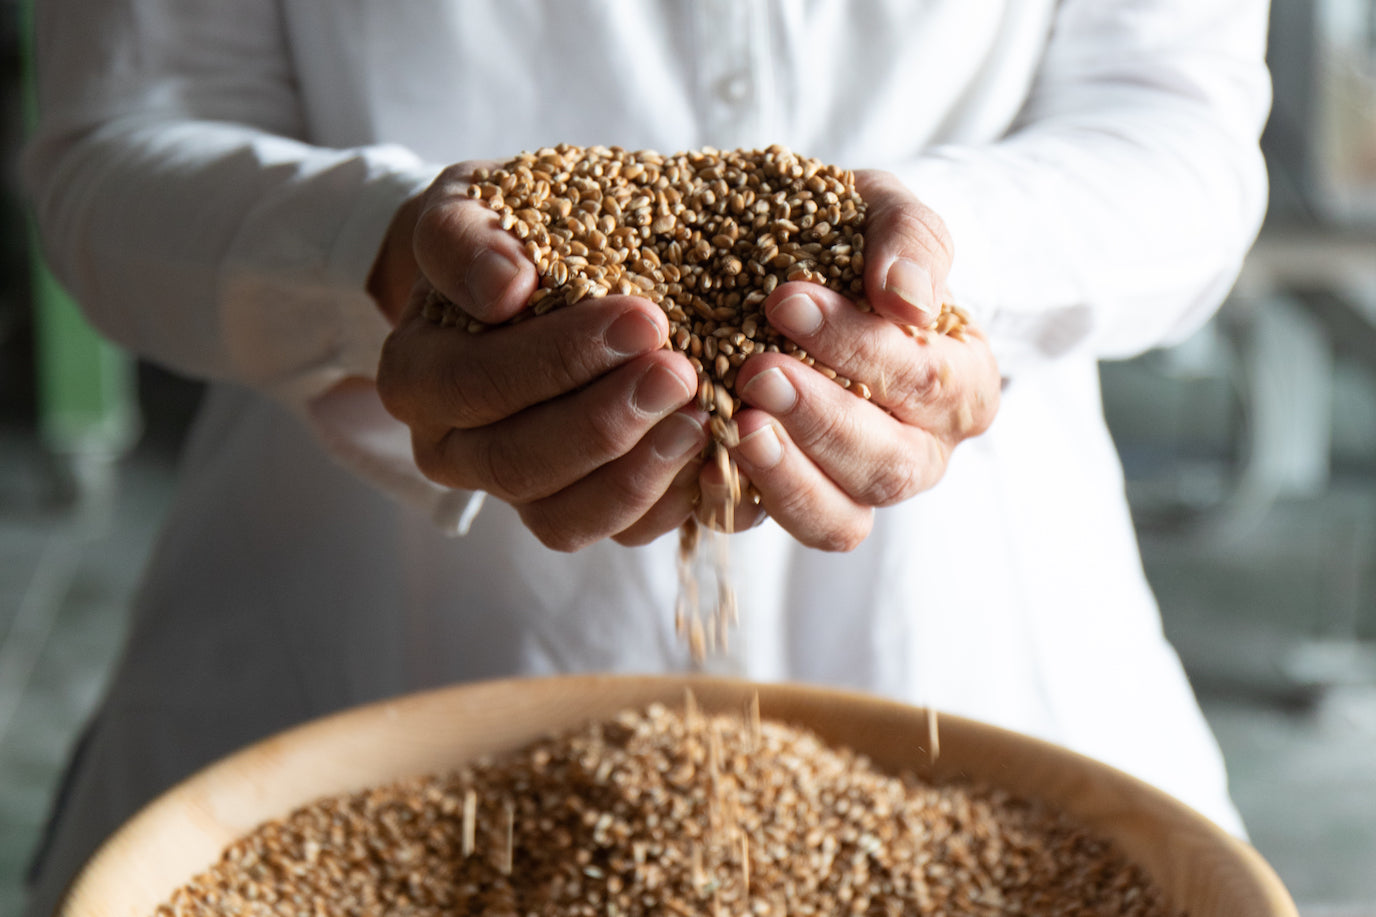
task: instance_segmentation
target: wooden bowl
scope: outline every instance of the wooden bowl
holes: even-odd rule
[[[482,754],[514,750],[539,737],[657,701],[679,706],[689,686],[704,710],[742,710],[757,690],[763,716],[812,728],[830,743],[856,748],[889,772],[913,771],[938,780],[962,775],[1055,805],[1114,842],[1154,877],[1174,907],[1196,917],[1297,917],[1295,906],[1275,874],[1254,850],[1175,799],[1130,776],[1060,747],[970,720],[942,714],[939,721],[940,757],[929,763],[927,717],[924,710],[860,694],[796,685],[768,685],[698,677],[575,676],[488,682],[436,690],[354,709],[300,726],[249,747],[206,768],[149,804],[106,842],[78,876],[58,912],[65,917],[146,917],[180,885],[215,862],[224,848],[259,824],[323,796],[354,791],[406,777],[443,771]]]

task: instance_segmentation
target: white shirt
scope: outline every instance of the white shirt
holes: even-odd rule
[[[1096,363],[1178,339],[1207,319],[1229,288],[1264,212],[1265,182],[1257,141],[1270,98],[1263,62],[1267,4],[1258,0],[739,0],[554,2],[550,0],[48,0],[39,7],[42,126],[25,162],[50,260],[100,328],[136,353],[213,383],[185,459],[181,490],[141,592],[127,653],[72,772],[33,906],[41,914],[79,861],[137,805],[191,769],[268,731],[350,704],[447,681],[574,670],[665,671],[688,666],[673,629],[674,537],[634,550],[603,543],[572,556],[546,551],[496,499],[474,516],[469,493],[444,491],[416,473],[406,433],[373,397],[322,398],[343,376],[372,377],[386,324],[362,287],[392,211],[451,160],[497,158],[559,142],[660,149],[783,145],[847,168],[890,168],[945,219],[957,244],[951,289],[988,331],[1009,386],[991,431],[957,448],[945,479],[930,492],[877,514],[873,535],[851,555],[804,550],[771,523],[729,541],[743,623],[725,667],[752,678],[818,681],[870,689],[1046,737],[1144,776],[1237,832],[1221,760],[1160,623],[1139,564],[1116,456],[1100,413]]]

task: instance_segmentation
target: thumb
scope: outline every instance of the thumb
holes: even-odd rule
[[[938,215],[924,204],[893,174],[876,170],[856,172],[856,186],[867,205],[864,257],[864,281],[866,296],[875,312],[896,322],[924,327],[930,326],[939,312],[946,293],[946,281],[953,259],[953,244],[948,230]]]
[[[429,283],[442,295],[472,317],[486,323],[501,323],[521,311],[538,284],[537,272],[520,240],[501,228],[499,215],[485,204],[467,195],[473,164],[465,163],[445,169],[425,194],[415,230],[414,245],[417,264]]]

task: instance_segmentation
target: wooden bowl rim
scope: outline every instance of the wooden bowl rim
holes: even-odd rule
[[[775,707],[819,711],[835,708],[866,713],[855,723],[879,720],[910,721],[927,715],[923,708],[857,690],[794,682],[753,682],[738,678],[704,675],[643,675],[598,673],[515,677],[460,683],[409,693],[340,710],[299,724],[254,742],[203,767],[151,800],[101,844],[74,878],[55,913],[64,917],[95,917],[119,913],[121,917],[151,917],[139,911],[115,912],[104,906],[104,889],[117,886],[127,865],[138,857],[144,838],[153,836],[168,819],[182,819],[202,788],[220,782],[243,784],[266,765],[347,734],[360,734],[357,726],[453,706],[465,700],[534,691],[546,705],[555,695],[606,697],[627,693],[635,695],[619,709],[671,702],[690,688],[704,710],[725,710],[724,697],[740,703],[757,692],[766,718],[792,722],[827,734],[806,717],[779,716]],[[1139,800],[1139,809],[1155,811],[1166,827],[1195,836],[1193,846],[1216,850],[1253,886],[1254,897],[1268,905],[1267,917],[1298,917],[1296,906],[1274,871],[1255,849],[1171,795],[1117,768],[1046,740],[954,714],[939,713],[941,753],[934,764],[915,761],[906,768],[922,777],[951,779],[951,748],[993,746],[1015,752],[1019,762],[1059,763],[1067,774],[1093,775],[1112,797]],[[1104,813],[1086,812],[1072,798],[1045,800],[1123,846],[1112,825],[1104,826]],[[325,788],[315,797],[300,799],[293,808],[326,796],[360,790],[400,775],[342,788]],[[989,785],[1005,786],[976,767],[977,774],[962,768],[964,774]],[[514,749],[552,731],[543,727],[508,745]],[[886,771],[898,772],[864,748],[855,749]],[[582,723],[571,720],[556,729],[575,729]],[[167,894],[194,875],[198,869],[167,889]],[[610,715],[600,711],[589,715],[583,722]],[[421,768],[408,775],[433,772],[434,768]],[[453,758],[454,767],[472,754]],[[286,816],[288,809],[265,818]]]

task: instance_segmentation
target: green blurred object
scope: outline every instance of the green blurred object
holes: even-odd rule
[[[60,285],[43,260],[36,232],[29,232],[39,426],[45,445],[60,457],[112,459],[126,451],[136,439],[140,424],[136,393],[135,361],[126,353],[105,339],[87,323],[73,299]],[[19,6],[26,125],[31,131],[37,118],[37,97],[34,64],[33,0],[24,0]]]
[[[61,455],[90,454],[114,457],[131,447],[139,427],[134,360],[126,353],[100,336],[85,320],[72,298],[63,290],[47,268],[35,242],[31,253],[31,274],[40,433],[48,448]]]

